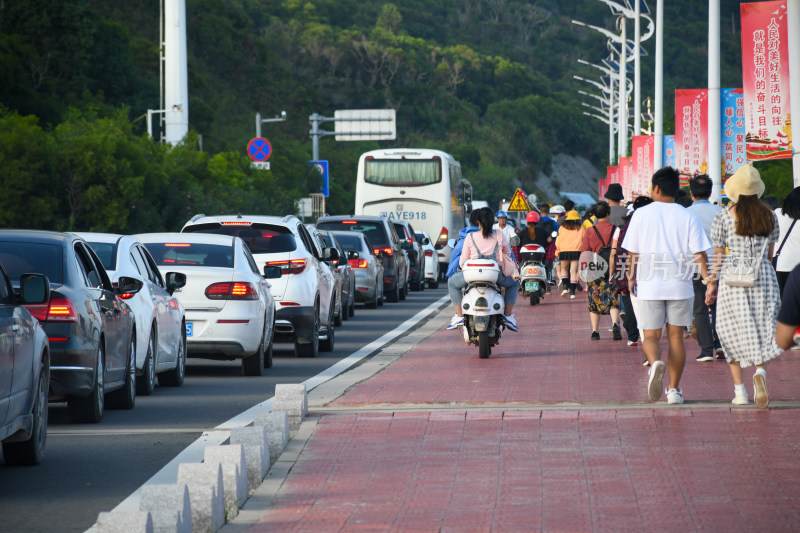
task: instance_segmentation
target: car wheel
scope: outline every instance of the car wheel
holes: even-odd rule
[[[399,281],[398,281],[395,286],[390,292],[387,297],[387,301],[394,303],[399,301],[400,300],[400,296]]]
[[[180,387],[184,382],[185,378],[186,356],[186,346],[185,325],[183,325],[181,339],[176,360],[176,365],[174,369],[158,374],[158,381],[160,385],[165,386]]]
[[[152,328],[148,342],[147,353],[142,372],[141,378],[137,382],[137,394],[144,396],[148,396],[152,394],[154,390],[156,381],[155,360],[156,349],[155,332]]]
[[[364,302],[367,309],[376,309],[380,304],[379,305],[378,289],[379,291],[377,284],[376,286],[373,293],[373,297],[371,301]]]
[[[347,312],[343,305],[340,308],[339,312],[334,315],[333,320],[333,325],[336,327],[341,327],[343,323],[343,314]]]
[[[439,285],[439,281],[438,276],[434,281],[430,281],[429,284],[429,288],[432,289],[438,289]]]
[[[109,407],[119,409],[133,409],[135,404],[136,392],[136,377],[135,356],[136,350],[134,333],[129,344],[128,365],[126,379],[123,387],[109,394]]]
[[[331,352],[334,350],[335,342],[335,329],[329,326],[327,329],[327,338],[321,341],[320,342],[320,350],[326,352]]]
[[[262,331],[262,336],[256,353],[242,359],[242,372],[244,376],[262,376],[263,374],[266,345],[266,325]]]
[[[73,422],[84,423],[99,423],[104,413],[105,404],[104,385],[104,351],[102,343],[98,346],[96,368],[95,385],[90,394],[86,397],[77,398],[73,397],[68,399],[68,409],[70,418]]]
[[[406,283],[403,288],[399,290],[399,300],[403,301],[404,300],[406,299],[408,291],[408,280],[406,280]]]
[[[49,367],[44,363],[40,373],[38,385],[33,402],[32,417],[32,428],[30,437],[27,441],[3,443],[2,447],[4,459],[7,465],[20,466],[25,466],[41,464],[44,460],[46,444],[48,416],[48,407],[47,400],[49,385]]]
[[[376,292],[379,288],[380,290],[380,294],[378,298],[378,304],[377,302],[378,307],[382,307],[384,305],[385,297],[385,293],[383,284],[378,281],[376,281]]]
[[[315,317],[314,317],[312,342],[308,343],[302,343],[295,342],[295,353],[297,357],[312,358],[317,357],[319,350],[319,309],[317,305],[315,309]]]

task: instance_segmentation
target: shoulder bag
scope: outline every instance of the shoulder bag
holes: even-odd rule
[[[772,264],[777,272],[777,263],[778,257],[792,230],[794,226],[798,219],[794,219],[791,224],[778,249],[772,259]]]
[[[753,253],[753,240],[751,236],[750,241],[750,248],[751,252],[749,257],[730,256],[723,267],[721,273],[721,279],[727,286],[749,288],[754,286],[759,274],[760,265],[769,242],[769,237],[765,238],[764,244],[757,256]]]

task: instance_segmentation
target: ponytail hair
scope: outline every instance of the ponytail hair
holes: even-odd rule
[[[491,235],[493,231],[494,217],[494,213],[488,207],[484,207],[479,210],[477,217],[478,222],[480,226],[483,237],[488,239]]]

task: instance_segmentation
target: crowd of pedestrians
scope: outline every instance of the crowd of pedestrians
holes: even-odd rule
[[[609,316],[612,340],[621,340],[624,327],[628,346],[642,346],[648,373],[647,395],[654,402],[665,394],[668,404],[683,404],[684,398],[680,382],[687,358],[685,342],[689,331],[694,333],[699,351],[698,362],[726,359],[734,386],[732,404],[750,404],[742,370],[753,366],[753,400],[760,409],[770,405],[765,371],[769,362],[800,342],[800,228],[800,187],[792,191],[778,208],[761,199],[765,186],[756,168],[746,164],[726,182],[727,206],[710,202],[714,186],[706,174],[690,178],[688,193],[680,188],[680,173],[669,166],[659,170],[652,176],[650,194],[626,203],[620,184],[610,184],[603,200],[588,208],[582,217],[570,200],[564,206],[543,204],[526,215],[526,226],[519,231],[520,245],[534,243],[544,247],[548,284],[558,284],[559,296],[573,298],[585,286],[592,341],[601,339],[601,317]],[[461,231],[448,272],[449,286],[456,313],[448,327],[455,330],[460,324],[460,292],[465,284],[457,266],[472,257],[494,257],[501,263],[501,286],[507,287],[505,321],[510,330],[519,331],[512,311],[519,285],[509,240],[517,232],[507,222],[506,212],[498,212],[493,232],[491,210],[485,207],[472,213],[471,226]],[[661,337],[667,334],[667,355],[662,358]],[[668,387],[662,382],[669,370]]]

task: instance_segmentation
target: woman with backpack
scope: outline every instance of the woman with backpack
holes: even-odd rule
[[[591,252],[599,256],[605,261],[606,265],[600,265],[600,269],[589,269],[584,273],[587,282],[588,304],[592,329],[591,340],[599,340],[599,323],[601,315],[610,315],[614,325],[612,331],[614,340],[622,340],[619,324],[620,306],[615,286],[609,282],[609,269],[614,260],[613,236],[616,227],[609,223],[610,207],[606,201],[600,201],[592,207],[596,220],[594,225],[586,229],[583,239],[582,252]]]

